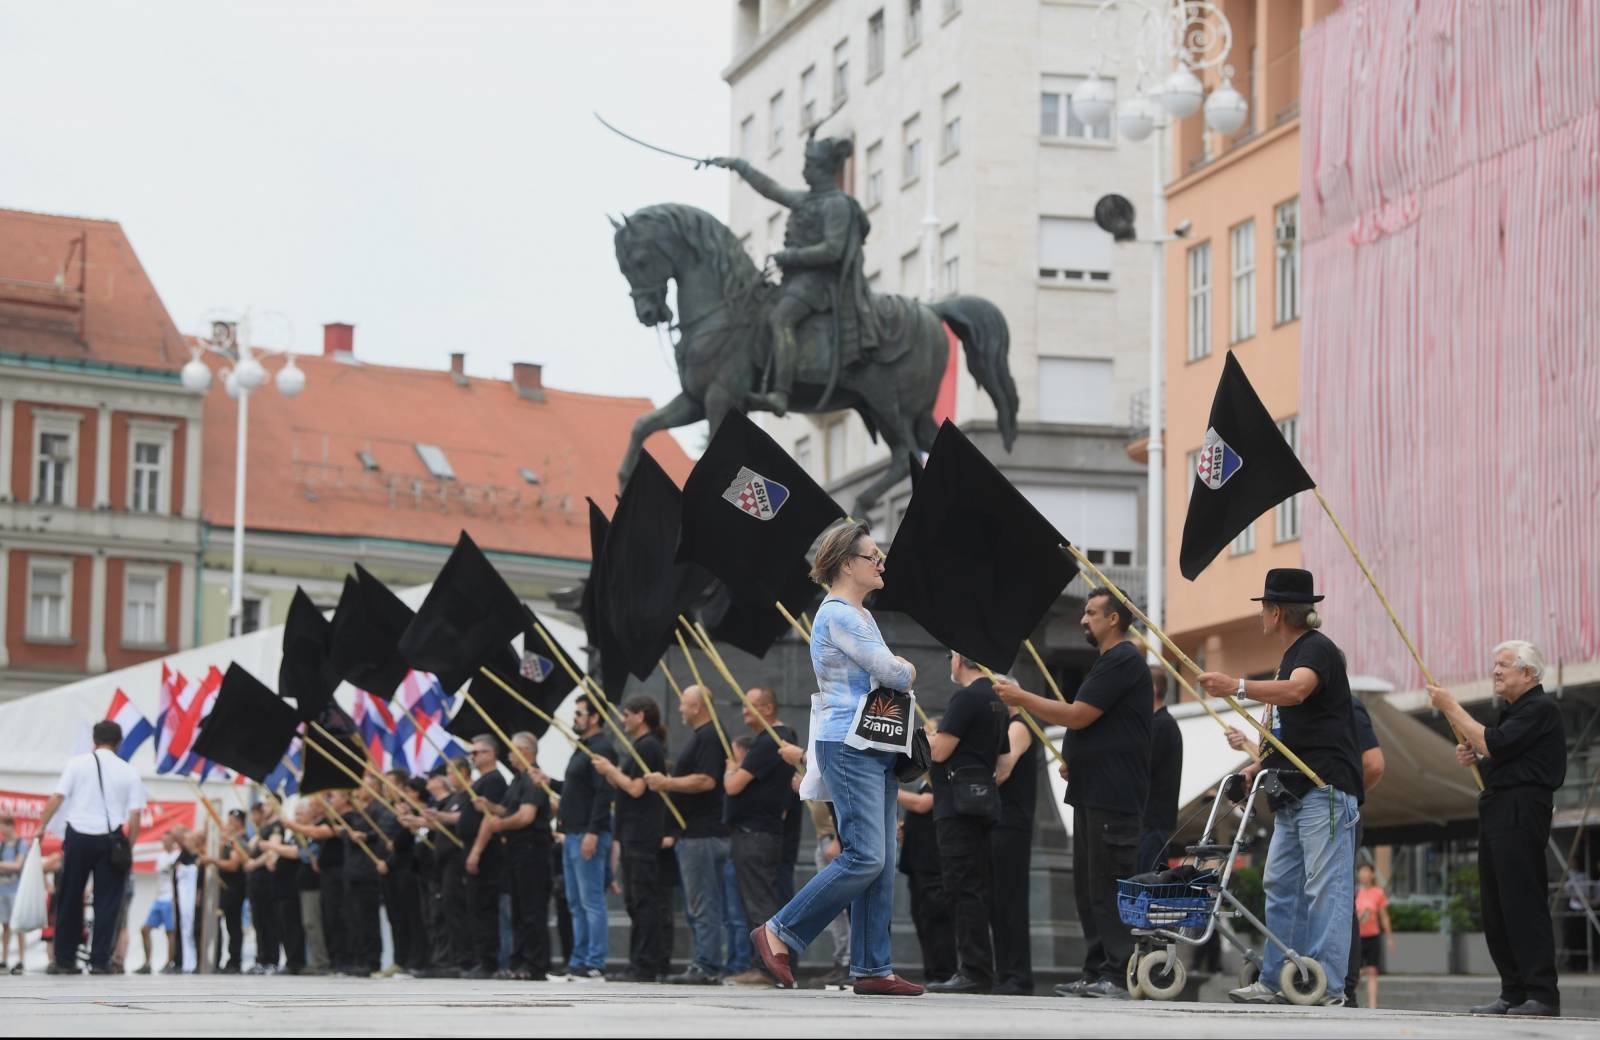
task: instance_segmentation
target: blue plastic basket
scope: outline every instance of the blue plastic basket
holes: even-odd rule
[[[1205,926],[1214,899],[1207,893],[1207,886],[1216,880],[1215,872],[1196,877],[1189,883],[1163,884],[1143,884],[1130,880],[1118,880],[1118,911],[1123,923],[1133,928],[1150,929],[1173,929]]]

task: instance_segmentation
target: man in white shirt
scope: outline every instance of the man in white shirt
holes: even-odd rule
[[[94,750],[70,760],[44,809],[39,832],[47,830],[57,811],[63,809],[66,824],[56,896],[55,951],[47,971],[51,974],[79,974],[76,961],[83,925],[84,895],[89,879],[93,876],[95,908],[90,957],[90,974],[112,974],[111,955],[119,917],[120,904],[126,893],[129,867],[113,865],[113,852],[117,835],[124,832],[129,849],[137,842],[141,811],[146,807],[146,792],[135,770],[115,754],[123,736],[121,726],[110,720],[96,723],[92,731]]]

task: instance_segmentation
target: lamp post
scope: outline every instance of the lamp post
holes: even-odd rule
[[[226,393],[237,400],[233,551],[228,630],[230,636],[241,635],[243,606],[243,560],[248,414],[249,396],[268,381],[269,374],[261,358],[283,357],[285,361],[275,380],[279,393],[292,398],[304,389],[306,377],[288,350],[267,350],[250,346],[250,315],[247,310],[240,321],[212,320],[210,337],[201,337],[191,349],[191,358],[180,370],[182,385],[191,392],[202,394],[208,391],[213,381],[212,372],[203,358],[208,353],[224,359],[221,372]]]
[[[1118,64],[1131,55],[1139,76],[1133,91],[1119,102],[1116,89],[1100,77],[1098,69],[1072,92],[1073,113],[1087,125],[1104,126],[1115,115],[1118,132],[1137,143],[1153,134],[1151,212],[1153,233],[1139,239],[1152,247],[1149,414],[1150,433],[1147,445],[1147,613],[1156,626],[1164,625],[1164,338],[1165,328],[1164,245],[1176,237],[1167,232],[1164,187],[1166,168],[1166,134],[1173,121],[1203,110],[1209,128],[1224,134],[1238,131],[1248,119],[1248,102],[1231,86],[1232,67],[1222,64],[1232,48],[1232,26],[1216,3],[1192,0],[1102,0],[1095,14],[1094,39],[1104,62]],[[1223,65],[1221,83],[1207,95],[1197,72]]]

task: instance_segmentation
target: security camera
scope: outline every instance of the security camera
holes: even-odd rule
[[[1174,228],[1174,235],[1179,238],[1187,238],[1192,231],[1193,227],[1192,220],[1185,219]]]

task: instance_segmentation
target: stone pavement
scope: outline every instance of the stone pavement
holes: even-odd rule
[[[31,975],[0,978],[0,1036],[102,1035],[178,1037],[223,1036],[485,1036],[516,1035],[674,1037],[775,1035],[850,1038],[862,1036],[1133,1036],[1281,1038],[1285,1037],[1532,1038],[1595,1037],[1595,1020],[1507,1020],[1418,1012],[1243,1007],[1229,1004],[1167,1004],[982,997],[860,998],[848,993],[563,982],[532,983],[229,976],[60,978]]]

